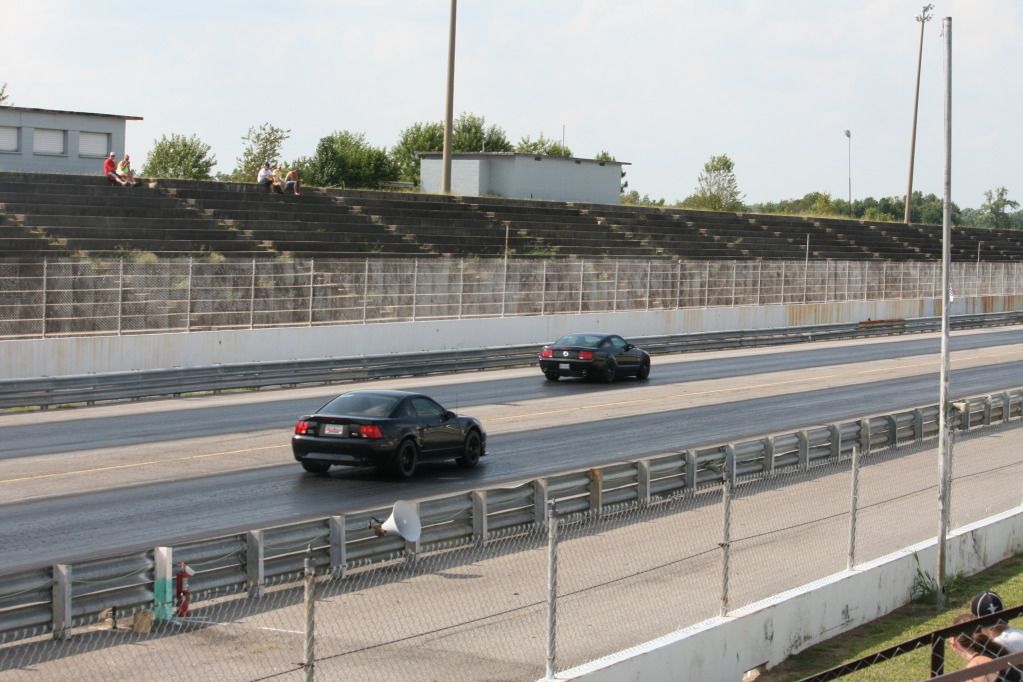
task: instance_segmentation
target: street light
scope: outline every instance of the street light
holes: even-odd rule
[[[844,134],[847,138],[848,142],[848,198],[849,213],[851,218],[853,213],[852,209],[851,188],[851,131],[847,128],[844,132]]]
[[[911,138],[911,145],[908,184],[905,200],[904,223],[909,224],[911,220],[910,212],[913,182],[917,120],[920,87],[924,26],[931,18],[929,13],[933,8],[934,4],[928,4],[923,7],[921,14],[915,18],[920,24],[920,36],[914,105]]]

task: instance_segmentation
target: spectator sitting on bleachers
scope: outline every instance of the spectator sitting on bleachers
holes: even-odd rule
[[[283,169],[279,164],[273,168],[273,191],[280,193],[284,193],[284,186]]]
[[[121,161],[118,163],[116,171],[117,175],[121,178],[124,183],[133,186],[137,185],[136,184],[134,173],[130,166],[130,156],[126,153]]]
[[[1023,650],[1023,631],[1009,626],[1005,621],[1000,621],[994,625],[983,629],[982,631],[1014,654]],[[974,617],[979,617],[996,613],[1004,609],[1003,603],[998,593],[987,591],[977,595],[971,602],[971,611]]]
[[[104,163],[104,174],[110,182],[118,184],[122,186],[126,184],[125,180],[116,172],[117,165],[114,152],[110,152]]]
[[[265,162],[263,166],[259,171],[257,178],[257,182],[267,193],[273,191],[274,179],[274,175],[269,162]]]
[[[301,182],[297,168],[292,167],[288,172],[284,178],[285,192],[286,193],[290,190],[293,195],[300,196],[299,189]]]

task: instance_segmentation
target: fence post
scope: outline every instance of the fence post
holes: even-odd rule
[[[186,320],[186,331],[191,331],[192,290],[193,270],[193,257],[190,255],[188,262],[187,291],[186,295],[187,299]]]
[[[757,287],[756,301],[756,305],[759,306],[761,301],[762,270],[763,260],[758,260]]]
[[[156,620],[167,621],[172,620],[174,616],[174,585],[173,552],[171,547],[162,546],[154,548],[154,566],[155,570],[153,594],[154,610],[154,616]]]
[[[803,304],[806,304],[807,300],[807,285],[809,267],[807,259],[804,263],[803,293]]]
[[[545,680],[555,680],[556,644],[557,604],[557,553],[559,520],[555,512],[555,505],[552,500],[548,505],[547,517],[548,537],[548,586],[547,603],[548,608]]]
[[[117,335],[121,336],[122,330],[123,293],[123,258],[119,259],[118,288],[118,301],[117,324]]]
[[[479,542],[485,542],[488,538],[489,534],[487,510],[487,490],[475,490],[471,492],[472,508],[472,516],[473,534]]]
[[[547,271],[547,262],[545,259],[543,262],[543,268],[541,294],[541,309],[540,313],[542,317],[545,313],[545,297],[546,293]]]
[[[735,307],[736,303],[735,296],[736,281],[737,261],[733,259],[731,286],[730,303],[730,307]]]
[[[652,261],[648,261],[648,267],[646,289],[646,302],[645,307],[648,311],[650,307],[651,289],[651,279]]]
[[[780,302],[783,306],[786,302],[785,291],[786,261],[782,260],[781,283],[781,300]]]
[[[344,577],[347,569],[346,520],[344,515],[329,516],[329,553],[331,574],[337,576]]]
[[[72,589],[71,578],[72,566],[68,564],[55,564],[52,568],[52,639],[61,640],[70,638],[72,625]]]
[[[302,666],[304,670],[306,682],[313,682],[315,673],[315,604],[316,594],[315,571],[312,565],[311,557],[307,555],[304,561],[304,595],[305,617],[304,636],[303,659]]]
[[[722,494],[723,516],[722,541],[720,545],[722,552],[722,572],[720,616],[727,616],[729,609],[730,542],[731,506],[732,490],[734,479],[734,447],[730,444],[725,446],[725,464],[723,472]]]
[[[824,303],[828,303],[828,293],[830,273],[830,259],[826,259],[826,267],[824,281]]]
[[[264,555],[263,530],[253,530],[246,533],[245,569],[247,578],[248,594],[250,598],[260,598],[265,594]]]
[[[459,286],[458,309],[458,319],[462,319],[463,313],[464,280],[464,258],[459,258]]]
[[[255,257],[252,260],[252,265],[250,283],[250,315],[249,328],[254,329],[254,308],[256,264]]]
[[[709,265],[710,261],[705,262],[705,278],[704,282],[705,286],[705,299],[704,308],[709,307],[709,279],[710,269]]]
[[[879,299],[882,300],[887,300],[887,261],[884,260],[882,270],[882,282],[881,291]]]
[[[677,311],[680,307],[680,298],[681,276],[681,259],[677,261],[676,276],[676,299],[675,308]]]
[[[863,301],[868,301],[868,286],[869,262],[864,260],[863,277],[862,275],[863,291]]]
[[[47,331],[47,309],[48,287],[48,258],[44,257],[42,275],[42,309],[41,322],[42,326],[41,333],[41,337],[45,339]]]
[[[505,317],[506,311],[506,298],[508,278],[508,263],[507,252],[506,252],[503,264],[503,282],[502,289],[501,312],[501,317]]]
[[[362,322],[364,325],[367,321],[368,295],[369,260],[368,257],[364,259],[364,288],[362,318]]]
[[[414,323],[416,320],[416,312],[418,288],[418,266],[419,260],[417,257],[414,261],[413,287],[412,298],[412,312],[411,319]]]
[[[854,445],[852,452],[851,485],[849,534],[848,543],[847,570],[853,570],[856,563],[856,524],[857,518],[858,496],[859,462],[859,448]]]
[[[615,275],[613,291],[613,307],[612,312],[617,312],[617,304],[619,281],[619,262],[617,258],[615,261]]]
[[[580,315],[582,313],[583,303],[584,272],[585,270],[585,259],[581,259],[580,262],[579,294],[578,305],[578,311]]]
[[[310,259],[309,270],[309,275],[308,296],[309,300],[307,322],[307,326],[311,326],[313,321],[314,282],[315,264],[315,259]]]

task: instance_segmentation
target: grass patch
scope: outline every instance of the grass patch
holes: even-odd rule
[[[935,608],[933,592],[924,591],[920,598],[886,616],[847,632],[795,655],[758,678],[758,682],[786,682],[800,679],[949,625],[957,614],[969,612],[970,599],[981,591],[993,590],[1001,596],[1006,607],[1023,604],[1023,555],[1002,562],[982,573],[969,577],[958,576],[949,581],[946,590],[946,609]],[[922,680],[929,676],[930,647],[923,647],[912,652],[839,679],[854,682],[885,682],[893,680]],[[961,669],[965,663],[946,646],[946,672]]]

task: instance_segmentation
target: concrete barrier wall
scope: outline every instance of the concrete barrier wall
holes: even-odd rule
[[[884,615],[909,602],[917,569],[932,575],[936,560],[936,540],[932,540],[793,590],[733,612],[730,616],[711,619],[692,627],[559,674],[557,680],[584,680],[591,682],[694,680],[739,681],[744,672],[765,663],[770,667],[803,650]],[[948,538],[948,575],[971,575],[1023,551],[1023,506],[958,530]]]
[[[852,301],[823,304],[748,306],[590,314],[424,321],[394,323],[114,336],[57,338],[0,341],[0,366],[6,379],[32,378],[243,363],[270,362],[528,344],[542,344],[574,330],[610,330],[627,337],[772,328],[885,319],[935,316],[941,302],[926,300]],[[1023,309],[1023,295],[956,300],[951,313],[997,312]]]

